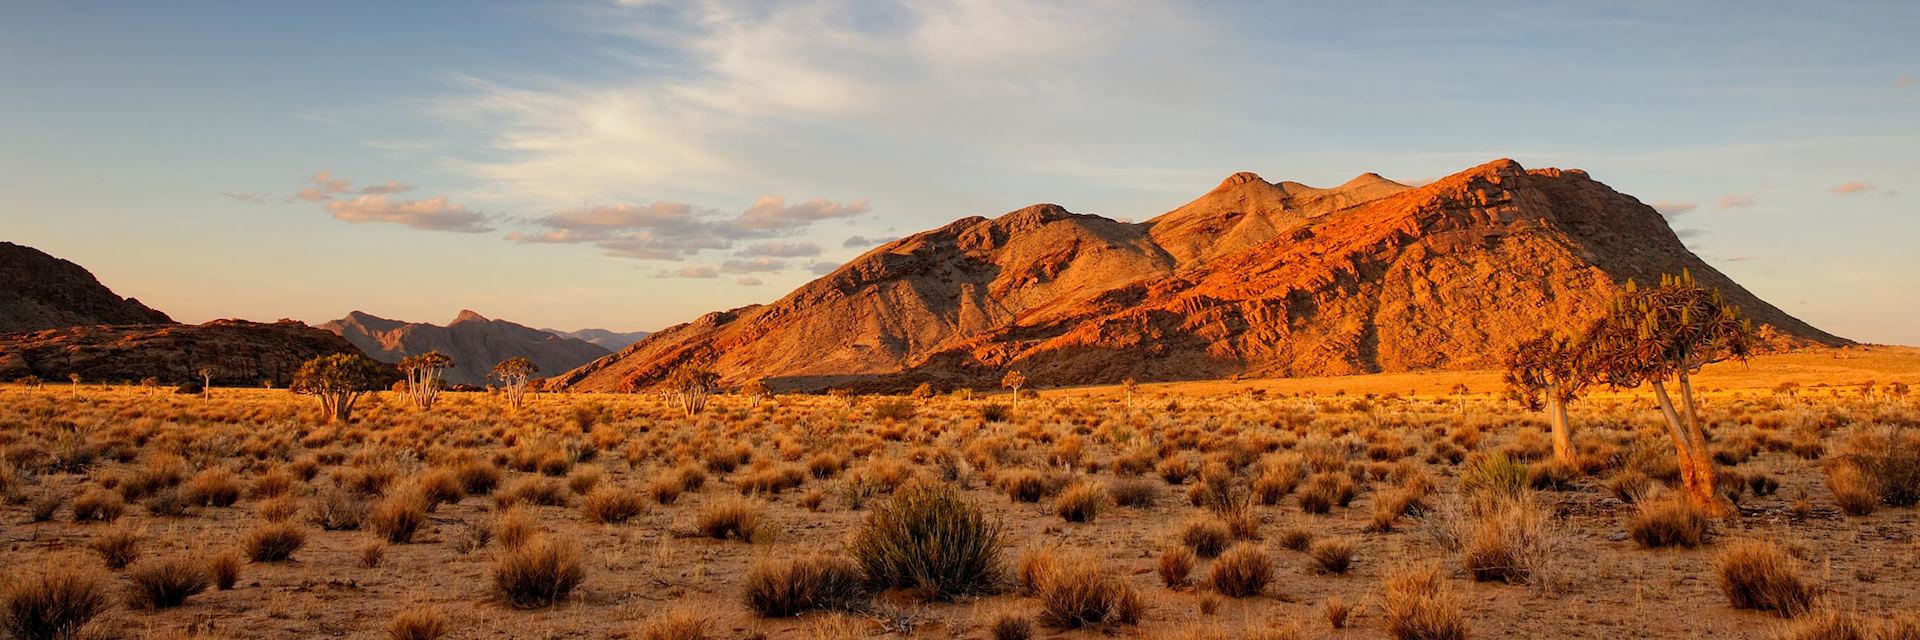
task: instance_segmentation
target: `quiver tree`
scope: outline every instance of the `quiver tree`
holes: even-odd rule
[[[305,362],[296,373],[290,388],[294,393],[317,396],[321,401],[325,423],[348,422],[353,407],[357,400],[367,393],[377,390],[390,374],[384,366],[364,356],[356,354],[335,354],[313,358]]]
[[[1719,292],[1696,285],[1690,274],[1663,277],[1660,286],[1642,290],[1629,281],[1627,290],[1613,302],[1609,311],[1589,331],[1592,373],[1615,388],[1630,388],[1649,383],[1669,430],[1679,464],[1682,481],[1691,500],[1716,514],[1724,513],[1726,507],[1717,496],[1713,462],[1697,411],[1690,377],[1705,365],[1729,359],[1745,360],[1754,346],[1750,323],[1741,317],[1737,307],[1725,302]],[[1677,404],[1668,391],[1669,382],[1677,387],[1680,397]]]
[[[1506,358],[1505,382],[1515,397],[1530,410],[1544,410],[1550,425],[1555,459],[1563,464],[1577,464],[1567,407],[1592,382],[1592,375],[1585,364],[1587,347],[1583,340],[1561,334],[1545,334],[1517,344]]]
[[[771,397],[771,392],[763,380],[757,378],[749,381],[740,388],[739,392],[748,398],[751,406],[757,406],[761,401]]]
[[[516,411],[522,408],[524,399],[533,376],[538,373],[538,368],[533,361],[525,357],[514,357],[499,363],[492,369],[491,376],[501,382],[502,388],[511,408]]]
[[[423,354],[403,358],[399,366],[405,377],[405,385],[408,396],[423,410],[430,410],[444,385],[443,380],[444,372],[455,364],[451,357],[436,351],[430,351]]]
[[[1002,386],[1011,390],[1013,395],[1013,405],[1017,406],[1021,388],[1026,384],[1026,379],[1024,375],[1018,371],[1010,370],[1003,377],[1001,381]]]
[[[203,367],[196,371],[202,382],[202,394],[204,399],[210,399],[211,395],[211,379],[213,376],[211,368]]]
[[[682,408],[689,417],[701,413],[718,380],[718,374],[710,370],[682,364],[663,381],[674,402]]]

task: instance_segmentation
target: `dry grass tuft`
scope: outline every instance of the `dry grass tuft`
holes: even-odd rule
[[[1159,557],[1156,566],[1157,573],[1164,585],[1170,588],[1182,587],[1189,583],[1191,573],[1196,562],[1196,555],[1186,546],[1170,546],[1165,549]]]
[[[760,530],[761,524],[760,505],[748,499],[739,497],[725,497],[709,503],[699,512],[694,527],[701,535],[716,539],[732,538],[751,543]]]
[[[1817,591],[1802,580],[1794,560],[1776,543],[1761,541],[1741,541],[1728,546],[1715,560],[1715,582],[1726,595],[1734,608],[1768,611],[1791,617],[1812,609]]]
[[[493,591],[510,606],[523,609],[547,607],[565,600],[585,579],[585,570],[578,544],[568,540],[539,536],[516,547],[502,549],[494,559],[489,571]]]
[[[449,618],[437,608],[427,607],[413,607],[397,612],[389,621],[386,628],[387,636],[390,640],[436,640],[448,634]]]
[[[1446,586],[1438,564],[1400,568],[1388,574],[1383,581],[1382,607],[1387,633],[1397,640],[1464,640],[1468,637],[1469,627],[1458,598]]]
[[[1692,548],[1704,543],[1710,530],[1710,518],[1704,510],[1690,501],[1683,495],[1675,493],[1663,497],[1639,502],[1637,511],[1628,521],[1628,532],[1631,538],[1645,547],[1656,548],[1676,546]]]
[[[1353,545],[1350,541],[1342,539],[1326,539],[1315,543],[1309,548],[1308,555],[1316,562],[1313,566],[1314,571],[1327,574],[1345,574],[1350,569],[1354,553]]]
[[[99,554],[108,568],[116,570],[123,569],[139,558],[140,535],[133,529],[121,525],[101,532],[89,541],[88,546]]]
[[[583,509],[586,516],[591,521],[603,524],[622,523],[646,512],[647,506],[644,495],[618,487],[602,486],[591,490],[583,500]]]
[[[11,574],[6,582],[0,585],[0,627],[9,637],[27,640],[63,640],[83,637],[89,623],[111,607],[110,586],[111,580],[103,571],[80,564],[51,560],[27,574]]]
[[[769,617],[791,617],[810,610],[830,610],[849,609],[864,601],[866,594],[859,566],[850,560],[839,556],[809,554],[790,559],[764,559],[755,563],[745,576],[743,594],[748,607],[759,615]]]
[[[1216,592],[1228,597],[1241,598],[1256,596],[1260,594],[1271,580],[1273,575],[1273,562],[1266,552],[1255,543],[1241,542],[1228,549],[1215,559],[1207,574],[1207,584]]]
[[[130,581],[128,605],[137,609],[158,609],[179,606],[189,597],[205,591],[212,583],[211,577],[199,563],[187,558],[177,557],[144,562],[130,569],[127,574]]]

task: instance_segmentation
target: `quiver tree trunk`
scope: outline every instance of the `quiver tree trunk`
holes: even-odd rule
[[[1652,382],[1656,398],[1669,429],[1669,435],[1675,447],[1683,488],[1691,501],[1717,515],[1725,515],[1728,506],[1718,496],[1715,467],[1703,433],[1691,406],[1676,407],[1663,382],[1657,380]],[[1690,384],[1682,377],[1683,400],[1691,400]]]

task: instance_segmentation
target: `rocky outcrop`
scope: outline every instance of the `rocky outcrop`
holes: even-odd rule
[[[682,364],[712,367],[730,384],[763,377],[774,388],[810,390],[833,386],[898,388],[922,381],[989,386],[1004,370],[1017,369],[1044,385],[1206,378],[1230,375],[1299,376],[1496,366],[1507,347],[1544,329],[1576,329],[1599,313],[1625,282],[1687,271],[1743,308],[1777,346],[1847,343],[1762,301],[1689,252],[1655,210],[1574,170],[1528,170],[1504,158],[1414,189],[1368,173],[1330,190],[1236,173],[1200,199],[1144,223],[1129,224],[1040,204],[990,219],[972,217],[879,247],[773,303],[714,314],[673,328],[559,378],[574,389],[605,390],[647,386]]]
[[[136,382],[153,377],[168,385],[200,382],[199,370],[209,369],[217,386],[260,386],[264,381],[284,389],[301,364],[316,356],[358,352],[354,347],[338,336],[289,319],[270,324],[233,320],[219,320],[202,324],[89,325],[48,330],[0,334],[0,380],[15,380],[31,376],[50,382],[65,382],[74,373],[87,382]]]
[[[148,307],[133,298],[122,298],[98,281],[92,273],[79,265],[22,245],[0,242],[0,333],[101,324],[161,324],[173,322],[166,314]]]
[[[481,386],[487,384],[491,370],[498,363],[514,357],[528,357],[545,376],[564,372],[610,354],[611,350],[577,339],[561,337],[545,331],[502,320],[491,320],[467,309],[445,326],[397,321],[355,311],[343,318],[320,325],[322,329],[335,333],[377,360],[396,364],[405,357],[436,351],[452,357],[456,364],[444,377],[449,384]]]

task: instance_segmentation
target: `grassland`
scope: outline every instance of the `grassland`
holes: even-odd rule
[[[1765,638],[1834,623],[1879,638],[1912,637],[1920,588],[1920,523],[1903,493],[1920,484],[1920,401],[1892,384],[1920,385],[1920,351],[1875,348],[1769,356],[1707,371],[1703,409],[1734,515],[1712,520],[1671,499],[1675,461],[1652,403],[1635,392],[1606,392],[1574,404],[1579,463],[1555,465],[1541,418],[1502,399],[1493,372],[1195,383],[1044,390],[1036,397],[722,397],[693,417],[656,395],[544,394],[516,414],[495,394],[450,393],[429,413],[382,392],[345,425],[321,425],[315,401],[277,389],[216,389],[210,398],[133,387],[0,385],[0,594],[12,617],[35,598],[96,599],[99,611],[74,637],[365,638],[1019,638],[1023,637],[1332,638],[1564,637]],[[882,570],[912,563],[893,543],[915,522],[945,533],[942,555],[982,561],[932,574]]]

